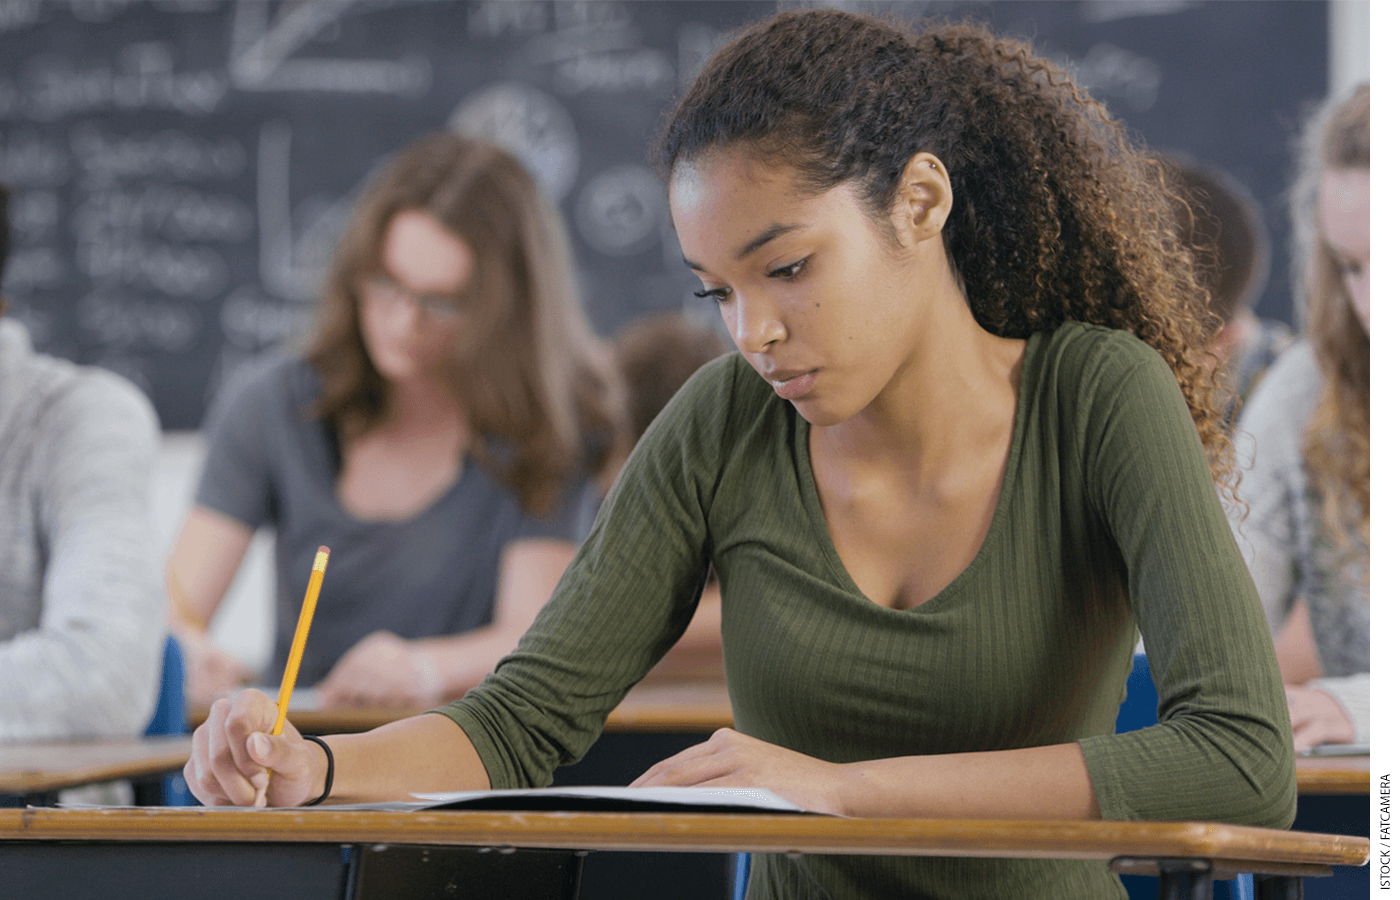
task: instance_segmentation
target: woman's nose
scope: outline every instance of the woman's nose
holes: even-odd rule
[[[774,305],[759,298],[740,298],[736,300],[731,334],[737,348],[746,353],[756,353],[763,352],[782,340],[786,334],[785,326]]]

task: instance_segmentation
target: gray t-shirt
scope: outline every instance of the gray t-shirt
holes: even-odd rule
[[[564,491],[553,515],[548,520],[526,514],[515,495],[472,461],[464,462],[459,481],[419,515],[404,521],[366,521],[351,515],[337,500],[336,481],[340,465],[339,443],[331,425],[310,412],[319,392],[318,375],[304,359],[275,352],[241,369],[217,399],[206,424],[208,454],[195,497],[196,504],[229,516],[255,529],[267,523],[275,526],[276,638],[269,683],[276,681],[287,655],[318,545],[329,546],[331,554],[298,678],[305,685],[321,680],[347,650],[368,633],[383,629],[408,639],[465,632],[488,624],[493,616],[499,557],[510,542],[528,538],[573,539],[582,492],[582,477]]]

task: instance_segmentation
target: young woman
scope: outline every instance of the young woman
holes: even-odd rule
[[[211,643],[205,631],[258,526],[269,522],[276,527],[277,622],[274,663],[285,661],[317,545],[333,550],[301,670],[304,683],[317,684],[324,702],[433,705],[475,686],[516,643],[547,598],[576,548],[573,535],[587,483],[618,436],[619,382],[586,321],[573,288],[569,248],[555,214],[513,157],[487,144],[443,133],[423,139],[396,156],[359,200],[330,270],[318,328],[303,353],[274,353],[236,380],[215,405],[208,430],[209,454],[192,509],[170,557],[167,575],[174,624],[187,652],[192,698],[209,702],[239,684],[240,667]]]
[[[517,651],[476,691],[433,714],[331,741],[334,798],[384,798],[424,789],[537,784],[588,747],[610,709],[681,632],[710,561],[720,577],[725,664],[737,727],[656,765],[638,785],[760,785],[811,809],[856,816],[1208,819],[1286,825],[1296,790],[1284,698],[1261,609],[1221,508],[1211,470],[1224,477],[1230,454],[1199,359],[1205,342],[1187,253],[1176,244],[1169,205],[1103,112],[1027,48],[964,25],[909,34],[875,19],[830,10],[779,14],[719,50],[671,117],[660,148],[682,253],[719,306],[739,352],[704,367],[654,423],[624,468],[578,557]],[[1103,862],[776,856],[755,859],[750,897],[1116,897],[1123,889]],[[328,753],[296,736],[270,739],[271,700],[251,691],[214,709],[185,772],[206,803],[305,804],[326,789]],[[1162,698],[1162,724],[1131,734],[1112,734],[1137,635],[1140,625]]]
[[[1239,491],[1250,511],[1238,526],[1238,537],[1276,636],[1276,648],[1287,689],[1295,744],[1299,751],[1323,742],[1365,742],[1369,740],[1369,189],[1369,86],[1320,107],[1304,136],[1293,200],[1298,318],[1307,323],[1307,341],[1284,354],[1269,371],[1242,416],[1240,447],[1243,471]]]

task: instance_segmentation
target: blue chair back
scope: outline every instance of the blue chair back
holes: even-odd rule
[[[187,731],[186,708],[184,693],[185,677],[182,651],[178,642],[173,635],[167,635],[164,647],[162,669],[157,705],[145,732],[147,736],[183,735]],[[186,786],[181,774],[177,773],[162,777],[158,794],[160,804],[168,806],[187,806],[198,805]]]
[[[145,732],[146,736],[176,735],[186,733],[186,713],[184,695],[184,685],[185,681],[182,650],[174,636],[167,635],[165,642],[160,686],[157,705]]]
[[[735,874],[733,900],[745,900],[751,862],[751,855],[747,852],[735,854]]]
[[[1128,678],[1126,696],[1121,706],[1117,717],[1115,732],[1120,733],[1137,730],[1157,724],[1158,696],[1152,679],[1150,667],[1146,655],[1141,652],[1134,656],[1132,669]]]

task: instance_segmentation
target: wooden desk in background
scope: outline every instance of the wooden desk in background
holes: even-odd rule
[[[1340,756],[1299,757],[1296,762],[1299,795],[1370,795],[1370,755]]]
[[[604,732],[638,733],[643,732],[678,732],[707,734],[719,728],[733,726],[732,712],[724,682],[691,682],[679,681],[670,683],[644,683],[634,688],[608,718]],[[424,712],[420,707],[345,707],[325,709],[299,709],[292,707],[287,717],[302,733],[323,734],[367,731],[384,724]],[[208,707],[190,707],[187,718],[192,730],[207,718]]]
[[[183,768],[191,753],[191,740],[186,736],[0,746],[0,794],[21,798],[28,805],[53,805],[60,790],[119,779],[137,779],[165,774]]]
[[[329,808],[286,810],[162,808],[0,810],[0,868],[10,889],[68,897],[181,897],[193,890],[208,898],[243,896],[275,883],[283,896],[377,898],[382,896],[449,897],[466,885],[479,890],[478,869],[487,857],[519,857],[527,867],[558,871],[560,897],[570,896],[571,860],[588,851],[838,853],[1010,858],[1095,859],[1111,861],[1115,869],[1140,873],[1161,868],[1165,897],[1190,897],[1212,878],[1253,871],[1259,898],[1298,896],[1299,878],[1329,874],[1330,866],[1363,864],[1369,852],[1368,839],[1207,823],[992,821],[845,818],[809,815],[673,813],[575,813],[341,810]],[[307,857],[289,866],[312,874],[300,884],[268,880],[282,853],[321,848],[319,862]],[[482,895],[542,897],[538,885],[522,888],[518,871]],[[199,882],[175,881],[181,851],[204,851],[191,868]],[[535,861],[515,852],[530,848],[555,850]]]

